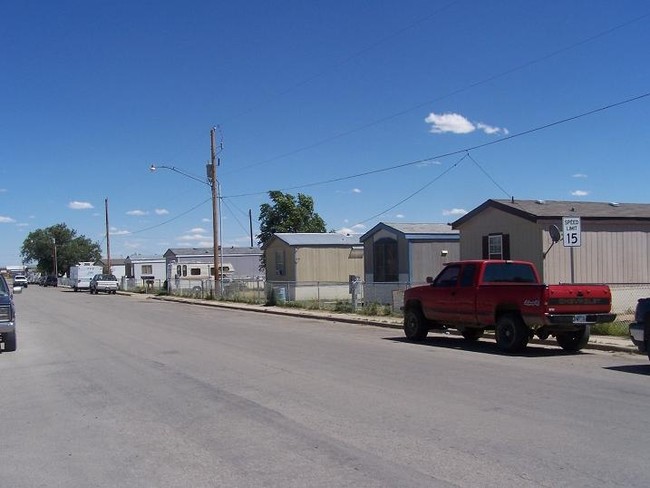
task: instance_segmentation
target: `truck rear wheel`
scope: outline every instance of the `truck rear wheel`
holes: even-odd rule
[[[590,326],[587,325],[581,330],[573,332],[560,333],[556,334],[556,339],[559,346],[563,349],[567,351],[575,352],[580,350],[586,346],[590,337]]]
[[[428,333],[428,328],[426,324],[426,320],[419,308],[411,308],[406,311],[404,319],[404,330],[406,338],[412,341],[421,341],[425,339]]]
[[[529,338],[529,334],[526,326],[520,316],[513,314],[503,314],[497,321],[495,333],[497,346],[501,351],[511,353],[519,352],[526,348]]]

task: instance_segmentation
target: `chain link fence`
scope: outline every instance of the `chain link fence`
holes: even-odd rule
[[[215,293],[213,280],[181,279],[172,280],[170,284],[163,280],[153,280],[137,282],[133,279],[124,278],[121,285],[122,290],[144,293],[168,293],[172,295],[195,298],[209,298],[257,304],[272,304],[300,308],[353,312],[367,312],[378,311],[380,315],[400,314],[404,290],[415,285],[407,282],[373,283],[366,283],[362,281],[344,282],[313,281],[309,282],[266,282],[262,279],[227,279],[219,283],[220,288]],[[621,284],[609,284],[612,294],[612,312],[617,314],[617,322],[628,323],[634,320],[634,312],[638,299],[650,296],[650,283]]]

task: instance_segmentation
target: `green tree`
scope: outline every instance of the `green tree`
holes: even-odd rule
[[[57,269],[60,275],[67,273],[70,267],[81,261],[98,261],[101,257],[101,251],[100,244],[89,239],[82,235],[78,236],[76,230],[67,228],[66,224],[62,223],[43,229],[38,229],[28,234],[21,247],[21,256],[24,262],[36,262],[38,271],[49,274],[54,273],[54,253],[56,245]]]
[[[265,203],[261,205],[259,218],[260,226],[260,232],[257,237],[260,245],[264,246],[270,239],[274,233],[285,232],[303,232],[326,233],[326,225],[324,221],[314,210],[314,202],[312,197],[299,193],[297,197],[277,191],[270,191],[269,196],[273,204]],[[265,268],[265,260],[262,256],[261,268]]]

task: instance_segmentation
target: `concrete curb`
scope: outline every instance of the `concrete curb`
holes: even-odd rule
[[[328,321],[397,329],[402,329],[402,320],[390,317],[380,318],[359,316],[341,313],[333,313],[314,310],[280,308],[271,306],[252,305],[232,302],[208,301],[204,300],[169,296],[147,296],[150,299],[226,309],[246,311],[273,315],[315,319]],[[610,336],[592,336],[585,349],[598,350],[610,352],[620,352],[632,354],[646,354],[639,352],[630,339]],[[552,346],[557,346],[555,340],[543,340],[535,338],[528,343]],[[127,292],[118,292],[119,294],[128,295],[133,295]],[[461,335],[453,331],[448,331],[453,335]]]

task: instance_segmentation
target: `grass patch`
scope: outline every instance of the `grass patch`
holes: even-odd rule
[[[375,303],[377,302],[375,302],[366,304],[357,312],[361,315],[372,316],[392,316],[392,310],[390,305]]]
[[[612,336],[625,337],[629,337],[629,328],[627,323],[617,322],[612,322],[610,323],[596,324],[591,326],[591,333],[594,335]]]

